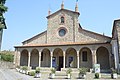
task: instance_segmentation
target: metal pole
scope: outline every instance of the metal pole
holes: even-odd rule
[[[0,51],[1,51],[2,39],[3,29],[0,29]]]

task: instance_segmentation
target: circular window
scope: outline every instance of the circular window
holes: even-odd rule
[[[65,35],[66,34],[66,30],[64,29],[60,29],[59,32],[59,36],[61,36],[61,37]]]

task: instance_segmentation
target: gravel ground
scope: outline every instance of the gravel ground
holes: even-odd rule
[[[39,80],[35,78],[34,78],[31,76],[27,76],[27,75],[16,72],[16,70],[12,69],[0,69],[0,80]]]
[[[41,78],[34,78],[33,76],[29,76],[24,74],[22,74],[18,72],[14,69],[0,69],[0,80],[116,80],[120,80],[120,79],[109,79],[111,78],[107,79],[103,78],[105,79],[92,79],[94,78],[91,79],[90,76],[87,76],[87,79],[49,79],[48,76],[49,76],[47,72],[46,73],[42,73],[41,77],[42,76]]]

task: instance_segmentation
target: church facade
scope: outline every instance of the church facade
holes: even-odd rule
[[[55,70],[60,70],[71,67],[72,68],[76,68],[84,67],[92,69],[94,64],[100,64],[101,71],[102,70],[108,70],[112,67],[113,67],[118,70],[119,70],[119,43],[120,35],[119,37],[120,25],[120,20],[115,20],[113,26],[112,37],[110,37],[103,35],[90,31],[83,29],[79,22],[78,23],[78,18],[80,14],[78,11],[78,6],[76,3],[75,11],[64,9],[64,5],[62,2],[61,7],[61,9],[51,14],[50,10],[48,13],[47,20],[48,20],[47,25],[47,30],[29,39],[24,41],[22,46],[15,46],[15,51],[16,51],[15,55],[15,59],[14,62],[16,66],[27,66],[32,68],[33,69],[37,68],[35,67],[47,68],[51,68],[53,67],[57,69]]]

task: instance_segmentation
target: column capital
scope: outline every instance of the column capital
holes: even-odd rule
[[[67,55],[66,54],[64,50],[63,52],[63,56]]]
[[[31,52],[28,52],[28,56],[30,57],[31,56]]]
[[[41,56],[41,51],[39,51],[39,56]]]
[[[96,50],[94,50],[96,49],[92,50],[92,55],[96,55]]]
[[[77,56],[79,56],[79,51],[77,51]]]
[[[53,51],[49,52],[51,53],[50,56],[53,56]]]

